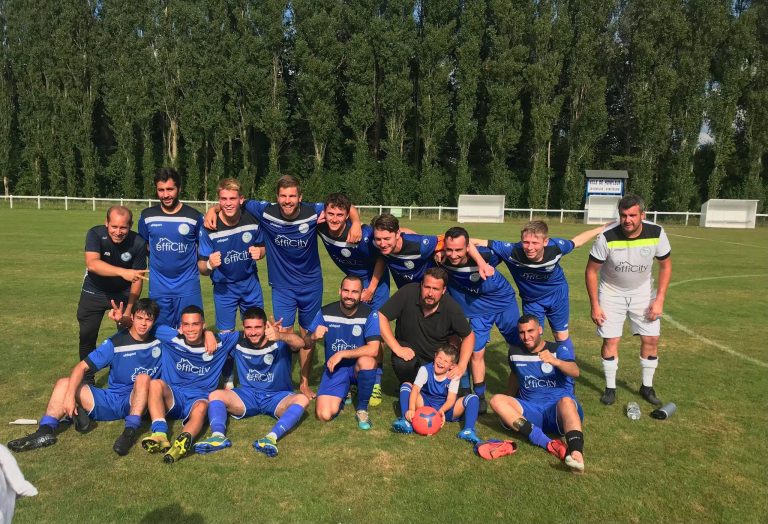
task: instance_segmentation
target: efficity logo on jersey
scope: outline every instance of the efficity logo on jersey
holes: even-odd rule
[[[243,251],[241,252],[232,250],[227,253],[223,259],[223,263],[227,265],[250,260],[251,259],[250,255],[248,251]]]
[[[614,267],[614,271],[622,273],[639,273],[646,272],[650,266],[646,265],[634,265],[626,261],[624,261]]]
[[[553,388],[557,387],[556,381],[551,379],[541,378],[533,376],[526,375],[523,382],[524,382],[526,389],[549,388]]]
[[[194,375],[203,376],[210,371],[210,367],[202,366],[197,366],[192,363],[186,359],[181,359],[176,365],[177,371]]]
[[[163,237],[156,243],[155,247],[156,251],[161,252],[169,252],[186,253],[189,249],[189,244],[180,242],[174,242],[167,238]]]
[[[337,352],[350,349],[355,349],[354,345],[348,343],[342,339],[336,339],[336,341],[331,345],[331,349],[333,352]],[[354,326],[357,327],[359,326]]]
[[[273,382],[274,376],[273,372],[262,373],[258,370],[253,369],[249,369],[247,375],[247,381],[252,382]]]
[[[292,239],[284,235],[277,235],[274,239],[275,244],[281,247],[306,248],[308,244],[308,241],[303,239]]]
[[[136,367],[131,377],[131,381],[134,382],[139,374],[145,374],[151,377],[155,376],[159,368],[158,367],[148,368],[140,367]]]

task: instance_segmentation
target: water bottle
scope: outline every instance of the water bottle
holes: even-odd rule
[[[628,403],[626,407],[626,414],[629,419],[634,420],[638,420],[641,416],[641,412],[640,407],[637,402],[632,401]]]

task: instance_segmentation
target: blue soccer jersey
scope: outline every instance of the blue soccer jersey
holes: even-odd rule
[[[319,215],[324,211],[324,203],[300,203],[298,217],[289,220],[282,217],[278,204],[260,201],[247,200],[244,209],[259,219],[266,249],[269,286],[287,289],[313,290],[322,288],[322,274],[319,257],[316,232]]]
[[[221,219],[217,218],[217,231],[210,231],[205,228],[200,229],[199,260],[207,260],[213,252],[220,252],[222,264],[211,272],[211,280],[215,283],[228,283],[239,282],[254,277],[258,279],[256,263],[252,258],[248,250],[252,246],[263,244],[263,240],[259,221],[248,213],[242,213],[237,224],[233,226],[226,225]]]
[[[434,368],[434,363],[429,363],[419,368],[413,384],[421,388],[420,392],[426,405],[439,409],[445,403],[450,392],[458,393],[460,382],[460,378],[450,379],[445,375],[442,380],[438,380],[435,375]]]
[[[193,347],[175,330],[167,326],[161,325],[156,328],[155,336],[162,341],[161,378],[170,385],[184,388],[210,392],[216,389],[223,367],[230,352],[237,341],[236,337],[218,338],[217,350],[212,354],[207,354],[203,342]]]
[[[200,283],[197,265],[197,252],[199,232],[203,226],[203,218],[200,212],[184,204],[176,214],[166,214],[159,205],[147,208],[142,211],[138,225],[139,234],[147,241],[149,254],[149,294],[151,298],[167,296],[186,296],[200,293]]]
[[[252,388],[261,392],[266,393],[294,390],[291,377],[292,351],[289,345],[282,341],[268,342],[262,347],[258,347],[253,344],[241,333],[229,333],[221,337],[234,337],[236,344],[233,354],[236,366],[240,388]]]
[[[363,303],[359,304],[357,310],[351,316],[347,316],[341,309],[339,302],[334,302],[323,307],[317,314],[310,326],[308,331],[313,332],[320,326],[325,326],[328,330],[324,338],[326,363],[333,354],[339,351],[359,348],[369,342],[380,340],[379,320],[377,312],[371,310],[369,306]],[[355,363],[354,359],[342,359],[339,366],[351,366]]]
[[[126,393],[131,391],[137,375],[145,374],[155,378],[159,374],[161,354],[161,342],[153,337],[149,337],[146,341],[138,341],[131,336],[129,330],[122,330],[106,340],[89,354],[85,360],[91,369],[98,370],[109,366],[108,390],[118,393]]]
[[[516,374],[519,385],[518,398],[540,404],[548,404],[556,401],[565,396],[574,396],[574,385],[573,378],[564,374],[557,368],[540,360],[538,355],[532,354],[524,348],[510,345],[508,355],[510,368]],[[565,345],[552,342],[545,342],[545,348],[561,360],[570,362],[575,360],[574,350]]]
[[[489,247],[504,260],[512,276],[518,287],[521,297],[525,301],[536,301],[568,286],[563,270],[559,263],[562,257],[573,251],[575,245],[571,240],[559,238],[551,238],[544,250],[543,260],[536,262],[531,261],[524,253],[521,242],[512,243],[497,241],[489,241]]]
[[[439,239],[435,236],[412,234],[402,234],[402,247],[400,252],[383,255],[394,280],[398,288],[413,282],[421,282],[426,270],[435,265],[433,258]]]
[[[472,318],[500,312],[510,308],[513,304],[517,308],[514,289],[509,282],[498,270],[491,276],[484,280],[480,276],[477,263],[467,256],[467,262],[454,266],[445,262],[440,266],[447,271],[449,276],[448,285],[448,292],[459,304],[467,317]],[[478,247],[479,253],[488,264],[495,268],[502,260],[488,248]]]

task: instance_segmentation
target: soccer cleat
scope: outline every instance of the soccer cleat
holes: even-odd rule
[[[356,419],[358,423],[358,428],[365,431],[370,430],[372,426],[370,420],[368,412],[365,410],[358,410],[356,413]]]
[[[88,432],[91,428],[91,420],[86,411],[79,403],[76,406],[77,413],[72,417],[74,426],[76,431],[80,433],[84,433]]]
[[[474,445],[482,441],[476,434],[474,429],[463,429],[457,434],[457,438],[469,442]]]
[[[165,433],[156,432],[141,440],[142,447],[150,453],[165,452],[170,449],[171,445]]]
[[[188,453],[192,446],[192,437],[190,433],[186,432],[183,432],[178,435],[170,449],[163,457],[163,461],[168,464],[172,464],[180,459]]]
[[[583,473],[585,468],[584,463],[576,460],[570,455],[565,456],[565,464],[575,473]]]
[[[567,451],[565,444],[559,439],[552,439],[547,445],[546,450],[551,454],[556,457],[561,461],[565,459]]]
[[[269,457],[273,457],[277,456],[278,452],[278,448],[276,445],[276,440],[269,437],[264,437],[253,442],[253,446],[255,450],[259,452],[264,454]]]
[[[344,405],[351,405],[353,401],[353,395],[357,396],[357,386],[353,384],[354,385],[351,385],[350,389],[345,399]]]
[[[478,414],[486,414],[488,408],[487,401],[484,395],[483,396],[479,396],[479,409]]]
[[[604,392],[600,398],[600,401],[605,405],[611,405],[615,403],[616,397],[616,388],[605,388]]]
[[[641,386],[639,392],[643,399],[655,406],[660,406],[662,403],[662,401],[656,397],[655,389],[652,387]]]
[[[10,441],[7,446],[11,451],[19,452],[31,450],[49,446],[54,444],[57,442],[57,438],[52,432],[42,431],[39,429],[33,433],[21,438]]]
[[[475,444],[474,449],[475,453],[482,458],[486,460],[492,460],[515,453],[517,450],[517,445],[514,441],[508,440],[503,441],[494,439],[491,439],[485,442],[481,441]]]
[[[117,438],[113,446],[113,450],[120,456],[124,456],[128,454],[135,441],[135,436],[136,430],[133,428],[125,428],[121,435]]]
[[[369,406],[374,407],[379,406],[382,402],[382,390],[380,384],[375,384],[373,388],[371,396],[369,400]]]
[[[392,430],[397,433],[408,434],[413,433],[413,427],[411,423],[402,417],[395,420],[392,424]]]
[[[204,440],[196,443],[193,446],[195,453],[200,454],[210,454],[231,447],[231,440],[224,436],[212,436]]]

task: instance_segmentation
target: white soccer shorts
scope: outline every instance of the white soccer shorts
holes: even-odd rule
[[[603,338],[618,338],[622,336],[625,318],[629,317],[631,329],[634,335],[649,336],[659,336],[661,323],[659,318],[653,321],[647,321],[646,314],[650,306],[655,299],[655,293],[637,296],[615,296],[599,294],[599,303],[606,317],[603,325],[597,327],[597,334]]]

